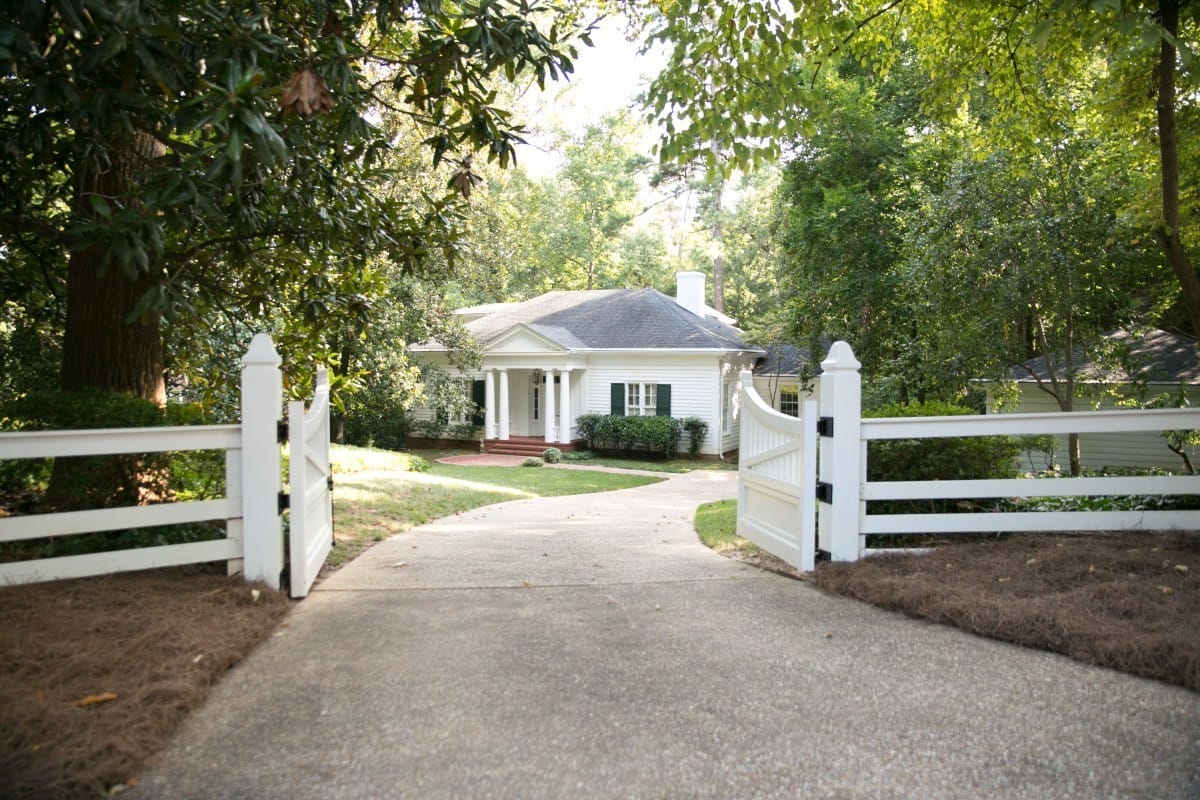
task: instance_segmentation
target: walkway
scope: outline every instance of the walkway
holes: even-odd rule
[[[714,555],[696,541],[690,519],[697,503],[736,493],[734,473],[696,472],[650,486],[607,494],[511,502],[440,520],[380,544],[321,584],[292,614],[286,626],[222,682],[131,796],[174,798],[797,798],[1194,798],[1200,795],[1200,695],[889,614]]]

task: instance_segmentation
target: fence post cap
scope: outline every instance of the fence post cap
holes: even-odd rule
[[[833,343],[825,360],[820,363],[824,372],[836,371],[859,370],[862,366],[855,356],[851,347],[847,342],[840,340]]]
[[[273,341],[269,334],[261,332],[254,336],[242,360],[244,366],[257,365],[280,366],[281,358],[275,349]]]

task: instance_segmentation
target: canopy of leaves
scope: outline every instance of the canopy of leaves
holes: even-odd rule
[[[107,253],[106,269],[153,280],[136,313],[167,315],[168,365],[177,374],[209,365],[251,326],[273,330],[289,350],[339,351],[332,339],[361,336],[399,272],[432,279],[452,268],[461,237],[461,196],[471,184],[471,154],[481,151],[501,166],[510,164],[522,129],[497,103],[494,78],[543,82],[570,74],[578,33],[572,15],[557,5],[536,0],[366,2],[346,4],[301,0],[273,3],[94,2],[87,0],[7,2],[0,15],[0,238],[8,305],[2,337],[13,348],[49,335],[61,324],[63,275],[70,252],[100,246]],[[80,175],[111,171],[133,152],[145,153],[126,192],[110,196],[81,189]]]

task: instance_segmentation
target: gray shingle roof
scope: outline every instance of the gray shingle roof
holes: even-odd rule
[[[683,308],[673,299],[653,289],[622,289],[618,290],[568,291],[551,292],[508,307],[466,324],[467,330],[484,345],[518,325],[524,325],[568,349],[712,349],[737,350],[758,349],[747,346],[739,329],[715,320],[699,317]]]
[[[1151,330],[1137,337],[1122,329],[1105,336],[1112,344],[1128,349],[1131,372],[1089,361],[1080,347],[1075,353],[1079,379],[1087,382],[1108,383],[1129,383],[1134,375],[1150,382],[1200,384],[1200,348],[1194,338],[1161,330]],[[1013,378],[1019,382],[1034,382],[1035,376],[1045,380],[1049,379],[1050,369],[1045,358],[1040,356],[1013,369]]]

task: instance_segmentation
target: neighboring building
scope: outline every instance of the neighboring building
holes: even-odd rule
[[[747,344],[731,319],[705,305],[705,281],[703,273],[679,272],[676,299],[650,289],[551,292],[523,302],[472,307],[458,312],[466,328],[483,347],[483,362],[478,370],[454,373],[470,383],[471,398],[483,411],[479,433],[488,452],[529,452],[537,446],[569,446],[575,441],[576,421],[581,414],[669,415],[677,418],[698,417],[709,423],[702,454],[725,454],[738,448],[737,391],[739,371],[750,368],[766,353]],[[435,341],[413,347],[423,358],[452,372],[444,348]],[[421,409],[413,415],[419,420],[434,419],[434,409]]]
[[[800,402],[813,396],[817,385],[815,380],[802,385],[801,376],[810,365],[810,355],[808,351],[792,345],[776,343],[767,346],[764,355],[753,368],[753,382],[756,393],[778,411],[791,416],[799,416]],[[819,362],[809,370],[809,374],[817,375],[820,371]]]
[[[1078,385],[1085,387],[1088,397],[1077,400],[1077,408],[1082,411],[1091,407],[1089,398],[1101,397],[1099,409],[1119,408],[1117,400],[1124,398],[1148,402],[1157,396],[1173,401],[1182,388],[1192,406],[1200,405],[1200,351],[1194,338],[1153,329],[1139,337],[1124,331],[1117,331],[1106,337],[1112,344],[1127,350],[1130,370],[1115,369],[1087,360],[1081,350],[1076,355]],[[1183,460],[1167,448],[1165,440],[1158,432],[1080,434],[1081,465],[1087,470],[1106,467],[1180,469]],[[1018,399],[1015,406],[1004,408],[1005,412],[1023,413],[1059,411],[1058,403],[1051,394],[1039,387],[1039,382],[1048,383],[1051,377],[1050,367],[1045,357],[1038,357],[1013,370],[1012,376],[1017,385]],[[1031,452],[1023,455],[1023,466],[1036,469],[1045,467],[1043,454]],[[1065,435],[1058,438],[1055,461],[1065,464],[1067,444]],[[1193,465],[1200,466],[1200,452],[1193,446],[1188,453]],[[995,393],[989,391],[989,408]]]

